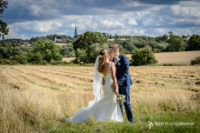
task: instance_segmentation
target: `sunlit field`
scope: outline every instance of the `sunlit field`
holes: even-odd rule
[[[193,61],[195,58],[200,56],[200,51],[185,51],[183,52],[167,52],[155,53],[155,56],[158,61],[158,64],[180,64],[189,65],[192,59]]]
[[[192,62],[190,61],[195,59],[195,58],[200,56],[200,51],[185,51],[181,52],[168,52],[154,53],[155,57],[158,61],[159,66],[160,65],[167,64],[184,65],[188,65]],[[127,54],[129,55],[125,55],[129,58],[130,61],[131,59],[131,54]],[[73,58],[65,58],[65,61],[68,61]]]
[[[44,66],[36,65],[17,65],[13,66],[1,65],[0,68],[0,133],[39,132],[199,132],[200,130],[200,66],[150,66],[130,67],[130,73],[133,83],[130,90],[131,104],[133,111],[134,121],[131,125],[127,120],[124,113],[124,123],[108,122],[98,122],[91,118],[88,122],[81,123],[81,124],[61,122],[60,119],[64,116],[69,117],[80,108],[87,105],[88,101],[93,99],[92,89],[93,71],[93,66],[54,66],[48,65]],[[192,125],[155,125],[156,122],[187,122]],[[148,122],[152,122],[154,127],[149,128]]]

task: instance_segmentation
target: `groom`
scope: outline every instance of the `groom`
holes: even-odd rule
[[[132,85],[132,81],[129,74],[129,62],[128,58],[124,56],[119,53],[119,49],[118,45],[114,44],[113,44],[109,47],[110,50],[110,54],[113,59],[112,61],[114,62],[116,69],[116,76],[119,88],[119,94],[122,94],[126,96],[126,101],[125,99],[124,105],[127,117],[130,122],[133,122],[133,116],[131,107],[130,102],[130,94],[129,96],[130,90],[130,86]],[[120,106],[122,114],[123,114],[123,107],[121,103]]]

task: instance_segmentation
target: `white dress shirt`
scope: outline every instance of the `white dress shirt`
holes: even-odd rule
[[[119,57],[119,52],[118,54],[115,58],[114,56],[114,63],[116,66],[117,61]]]

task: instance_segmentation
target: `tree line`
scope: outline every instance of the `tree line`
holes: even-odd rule
[[[117,43],[119,46],[122,54],[133,54],[132,58],[134,61],[134,57],[148,55],[151,59],[150,63],[156,63],[156,61],[151,53],[152,52],[168,52],[175,51],[196,50],[200,50],[200,35],[193,35],[189,37],[187,36],[179,36],[172,33],[169,35],[165,35],[156,37],[140,36],[127,36],[126,38],[118,36],[111,41],[109,39],[106,35],[99,32],[89,32],[89,31],[80,35],[77,39],[73,39],[72,37],[64,35],[58,35],[54,34],[43,37],[36,37],[29,40],[16,39],[0,40],[0,54],[1,62],[8,62],[12,61],[22,63],[22,64],[29,63],[41,63],[46,64],[44,63],[60,62],[63,57],[75,57],[74,63],[83,63],[85,64],[94,62],[95,58],[98,54],[98,51],[103,48],[108,48],[110,44]],[[59,39],[62,43],[66,43],[66,45],[60,46],[56,46],[53,41],[54,41],[55,37]],[[136,58],[133,64],[136,65],[142,65],[142,59],[139,63]],[[147,60],[143,62],[148,62]]]
[[[103,48],[108,48],[109,45],[115,43],[119,45],[121,53],[126,54],[132,54],[132,64],[136,65],[151,64],[156,62],[153,52],[164,52],[179,51],[196,50],[200,50],[200,35],[185,36],[181,36],[173,34],[173,32],[169,32],[169,35],[165,35],[156,37],[140,36],[120,36],[116,34],[114,36],[108,33],[90,32],[89,31],[82,34],[76,39],[69,36],[63,35],[52,34],[44,37],[35,37],[28,40],[16,39],[12,39],[4,40],[4,36],[8,34],[9,30],[6,23],[0,19],[0,36],[2,39],[0,42],[0,63],[5,63],[12,62],[24,64],[29,63],[36,63],[34,64],[42,63],[47,64],[45,63],[60,62],[63,57],[76,57],[73,63],[93,63],[97,55],[99,50]],[[0,17],[2,18],[4,11],[8,6],[8,2],[5,0],[0,0]],[[66,45],[58,47],[53,42],[65,43]],[[144,57],[146,58],[137,60],[140,57]]]

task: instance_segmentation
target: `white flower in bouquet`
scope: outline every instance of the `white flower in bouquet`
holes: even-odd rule
[[[125,102],[125,95],[119,94],[118,94],[116,98],[116,100],[118,104],[123,104],[121,103]]]

